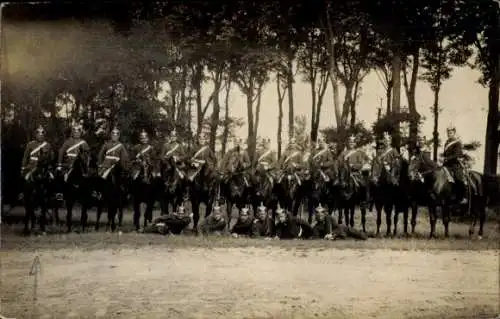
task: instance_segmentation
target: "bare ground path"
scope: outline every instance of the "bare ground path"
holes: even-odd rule
[[[35,252],[8,250],[1,253],[0,313],[6,317],[27,318],[116,318],[415,318],[493,318],[499,314],[499,250],[473,251],[436,250],[432,251],[365,249],[307,249],[270,247],[222,248],[187,248],[173,249],[162,246],[135,248],[115,248],[84,250],[77,247],[54,250],[42,249],[38,251],[42,264],[42,271],[39,283],[37,307],[33,307],[33,277],[28,276]]]

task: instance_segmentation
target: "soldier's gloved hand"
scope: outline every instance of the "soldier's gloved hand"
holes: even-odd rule
[[[62,170],[62,166],[60,165],[59,164],[56,168],[57,171],[61,171]]]

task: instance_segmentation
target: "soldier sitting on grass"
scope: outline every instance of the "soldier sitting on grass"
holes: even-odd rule
[[[344,239],[348,237],[352,237],[356,239],[366,240],[367,238],[366,234],[353,228],[343,225],[337,223],[334,218],[332,218],[320,204],[315,211],[315,215],[316,223],[313,229],[313,238],[322,238],[327,240]]]
[[[267,208],[261,203],[256,212],[255,217],[252,221],[252,225],[251,227],[252,231],[251,236],[254,237],[263,237],[270,238],[272,231],[272,222],[267,213]]]
[[[276,218],[277,218],[275,231],[276,233],[275,239],[307,239],[311,238],[313,234],[311,225],[306,221],[294,216],[288,212],[284,211],[278,204],[278,208],[276,211]]]
[[[240,212],[239,217],[236,223],[233,227],[231,231],[231,235],[236,238],[240,236],[250,236],[252,233],[253,218],[249,215],[249,210],[247,207],[243,207]]]
[[[151,226],[148,230],[148,232],[159,233],[165,235],[177,235],[181,234],[184,229],[191,223],[192,216],[185,211],[185,208],[182,204],[173,214],[160,216],[154,220]]]
[[[206,235],[212,234],[221,236],[224,232],[226,227],[226,222],[220,210],[220,206],[219,205],[215,205],[213,209],[213,213],[204,220],[202,226],[202,235]]]

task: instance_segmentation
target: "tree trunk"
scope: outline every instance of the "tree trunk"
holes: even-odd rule
[[[201,66],[197,65],[194,69],[192,84],[193,88],[196,93],[196,112],[197,122],[196,120],[197,126],[195,139],[197,142],[199,138],[202,131],[203,125],[204,113],[203,115],[202,94],[201,89],[202,75],[202,71]]]
[[[493,75],[489,85],[489,87],[487,125],[486,130],[484,164],[483,168],[485,174],[490,174],[494,175],[498,173],[497,170],[498,153],[500,140],[500,131],[499,123],[500,119],[499,98],[500,64],[499,62],[493,64]]]
[[[359,87],[361,81],[357,80],[354,87],[353,97],[351,101],[350,110],[350,126],[351,128],[355,126],[356,122],[356,104]]]
[[[419,66],[420,55],[420,51],[418,48],[412,55],[413,60],[412,63],[412,71],[410,83],[408,83],[407,79],[406,70],[404,70],[404,84],[408,103],[409,113],[416,118],[417,114],[418,114],[416,104],[416,87],[417,83]],[[415,145],[417,139],[418,133],[418,121],[411,121],[409,127],[409,148],[412,149]]]
[[[318,133],[321,114],[322,106],[328,83],[328,77],[329,77],[328,73],[326,74],[321,74],[320,77],[320,81],[317,94],[315,116],[313,124],[311,128],[311,140],[312,142],[316,142],[318,137]]]
[[[226,152],[229,135],[230,122],[229,119],[230,119],[229,112],[229,100],[231,89],[231,79],[232,78],[228,77],[226,86],[225,107],[225,111],[224,126],[222,140],[222,149],[221,151],[223,156]]]
[[[439,137],[439,102],[440,86],[436,86],[434,89],[434,97],[433,114],[434,118],[433,129],[433,161],[437,161],[438,157]]]
[[[402,62],[401,51],[397,44],[396,47],[393,58],[392,63],[392,76],[393,80],[392,101],[392,112],[396,113],[400,113],[401,85],[401,70]],[[394,145],[399,151],[400,145],[400,128],[399,124],[396,124],[394,130]]]
[[[259,123],[260,119],[261,100],[262,94],[263,86],[262,82],[257,85],[259,86],[258,91],[257,102],[256,107],[255,114],[254,131],[253,129],[254,134],[252,144],[252,153],[255,154],[257,141]]]
[[[316,85],[316,70],[310,69],[309,72],[310,87],[311,93],[311,128],[310,137],[311,141],[315,141],[314,130],[316,119],[317,98]]]
[[[279,74],[278,75],[276,81],[277,85],[278,101],[279,113],[278,118],[277,139],[277,155],[278,159],[281,158],[282,148],[282,133],[283,127],[283,105],[284,97],[286,92],[285,88],[282,93],[282,91],[281,84],[283,80]]]
[[[249,86],[246,91],[247,105],[247,146],[249,153],[250,158],[253,162],[254,156],[253,152],[254,146],[253,148],[254,134],[254,116],[253,112],[254,88],[254,80],[252,75],[249,80]]]
[[[352,101],[352,95],[354,87],[354,81],[348,81],[350,82],[345,82],[343,83],[345,87],[345,96],[343,105],[341,119],[342,127],[345,128],[347,127],[348,119],[349,114],[350,112]]]
[[[293,69],[293,54],[289,53],[287,57],[287,82],[288,102],[289,106],[288,119],[288,130],[289,140],[294,134],[294,93],[293,86],[294,82]]]
[[[392,113],[391,112],[392,92],[393,81],[391,80],[386,91],[386,114]]]
[[[219,125],[220,106],[219,95],[222,82],[222,68],[217,71],[216,77],[214,83],[215,85],[213,97],[213,111],[211,116],[210,127],[210,136],[209,143],[211,151],[215,153],[215,149],[217,136],[217,132]]]
[[[489,85],[488,108],[487,125],[486,130],[484,164],[483,168],[485,174],[495,174],[499,173],[497,163],[499,160],[500,128],[499,88],[500,84],[500,44],[498,44],[498,37],[500,34],[500,15],[497,15],[496,19],[491,24],[492,30],[489,43],[487,43],[489,52],[491,71],[491,77]]]

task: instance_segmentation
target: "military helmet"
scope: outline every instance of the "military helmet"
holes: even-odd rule
[[[177,133],[175,129],[171,131],[170,136],[173,137],[177,137]]]
[[[325,209],[321,204],[321,203],[316,207],[315,211],[316,209],[316,212],[320,213],[325,211]]]
[[[447,127],[447,132],[454,131],[452,132],[456,132],[456,128],[453,124],[449,123],[451,124]]]
[[[143,129],[140,133],[140,138],[146,138],[148,137],[148,133]]]
[[[120,134],[120,129],[119,131],[118,127],[115,126],[112,130],[111,132],[112,134],[116,134],[116,135]]]
[[[45,130],[42,125],[39,125],[37,129],[36,128],[36,133],[41,135],[45,134]]]

